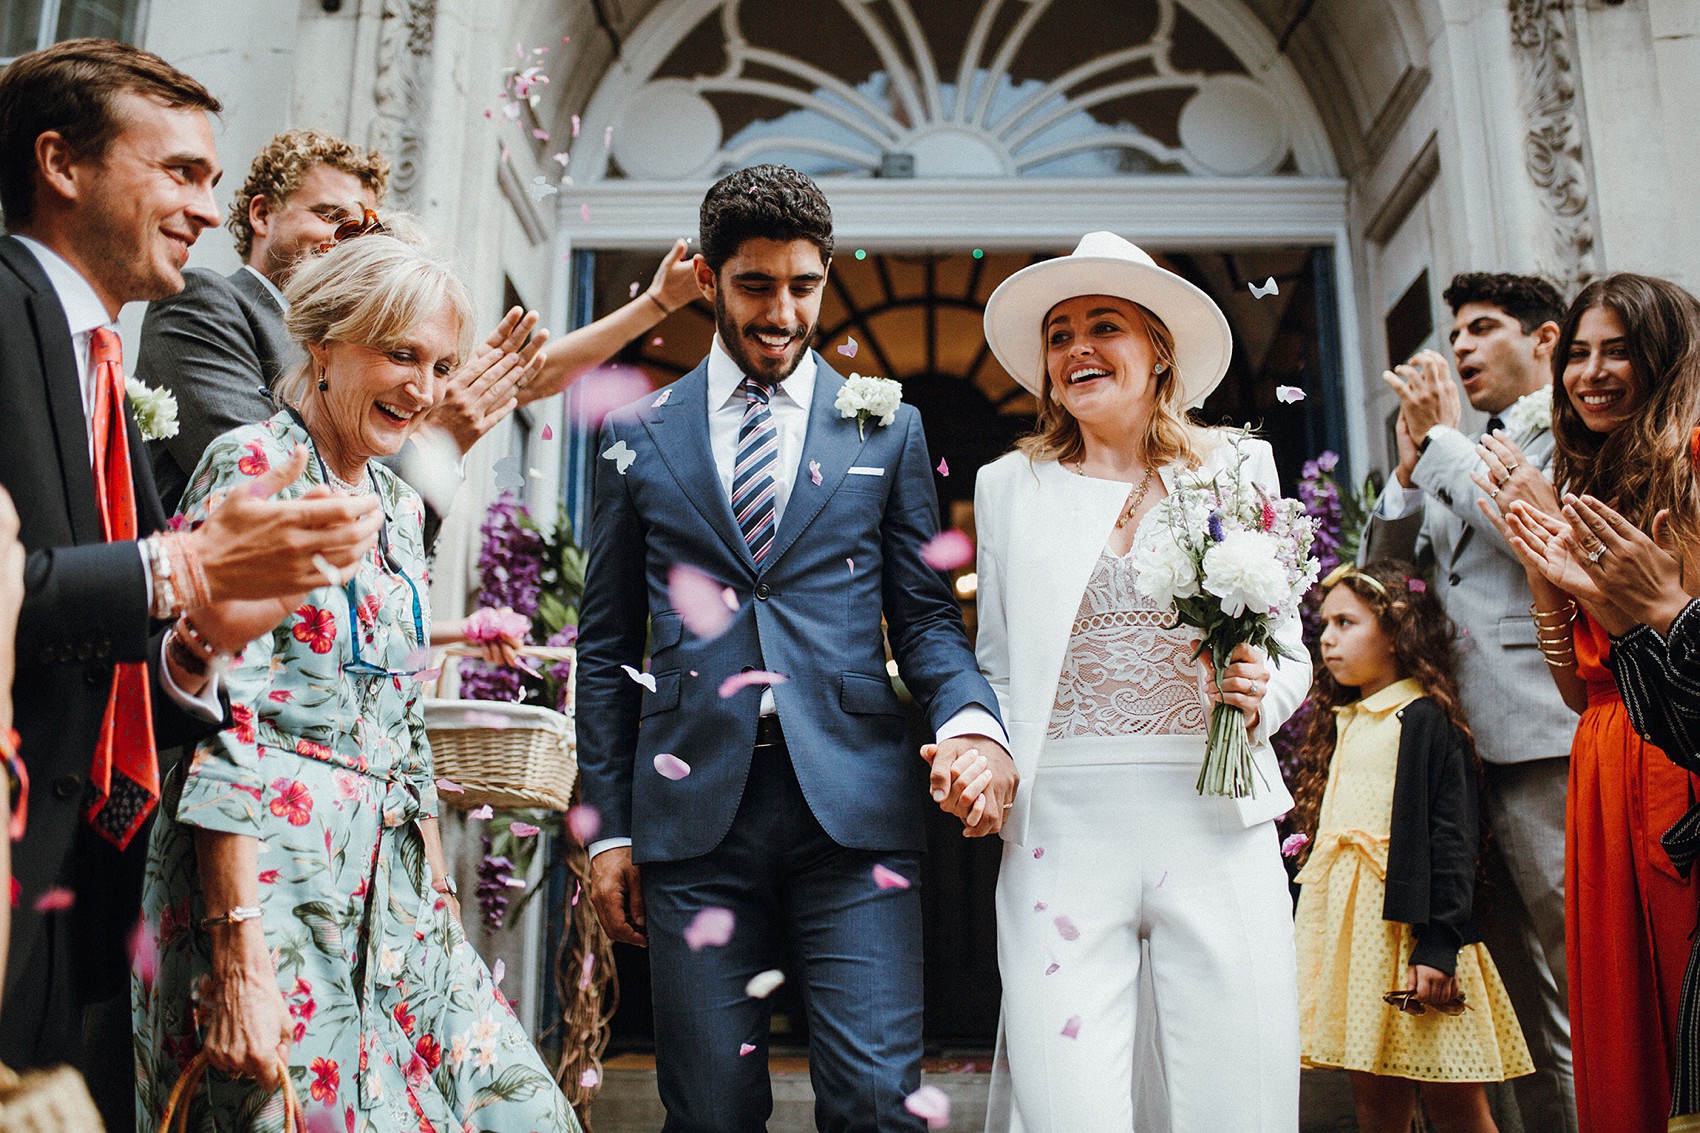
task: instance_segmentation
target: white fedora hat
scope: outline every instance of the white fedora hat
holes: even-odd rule
[[[1137,303],[1158,317],[1173,335],[1182,404],[1188,408],[1199,406],[1225,375],[1231,357],[1232,337],[1225,315],[1206,293],[1178,275],[1157,265],[1145,251],[1114,233],[1102,231],[1085,234],[1073,253],[1027,266],[1003,281],[988,300],[984,314],[985,337],[1004,370],[1037,396],[1043,393],[1043,321],[1052,308],[1064,300],[1085,295],[1109,295]]]

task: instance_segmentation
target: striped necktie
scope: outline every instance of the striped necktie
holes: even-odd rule
[[[769,407],[771,387],[747,375],[741,387],[747,400],[739,430],[731,496],[732,509],[755,563],[760,567],[772,549],[776,530],[775,485],[773,470],[777,460],[778,438]]]

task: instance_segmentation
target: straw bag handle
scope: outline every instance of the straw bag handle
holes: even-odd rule
[[[173,1086],[164,1111],[157,1126],[159,1133],[187,1133],[189,1097],[199,1085],[209,1064],[205,1050],[197,1054],[185,1068]],[[285,1133],[302,1133],[301,1106],[285,1061],[280,1060],[285,1107]]]
[[[576,678],[576,647],[566,646],[523,645],[514,651],[522,656],[555,663],[562,662],[574,662]],[[433,690],[440,689],[445,659],[451,657],[480,657],[480,650],[476,645],[458,643],[444,647],[436,653],[431,667],[440,671],[433,684]],[[567,714],[572,715],[576,700],[576,679],[566,682],[566,696]]]

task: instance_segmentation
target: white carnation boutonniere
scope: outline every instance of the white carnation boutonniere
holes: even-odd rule
[[[135,377],[125,377],[126,394],[144,440],[153,441],[166,440],[176,436],[179,430],[177,401],[168,389],[150,387]]]
[[[879,426],[888,426],[894,421],[902,400],[901,384],[895,380],[851,373],[838,392],[834,403],[843,418],[856,417],[859,435],[865,441],[865,427],[869,418],[875,418]]]
[[[1551,428],[1552,416],[1552,387],[1548,385],[1524,395],[1516,401],[1501,415],[1505,432],[1513,438],[1526,437]]]

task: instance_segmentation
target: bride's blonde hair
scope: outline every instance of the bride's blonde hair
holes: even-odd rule
[[[1139,440],[1141,462],[1157,468],[1180,462],[1187,470],[1198,467],[1209,444],[1209,429],[1188,420],[1186,408],[1180,404],[1181,379],[1176,365],[1174,336],[1160,318],[1140,304],[1124,299],[1134,312],[1136,323],[1150,342],[1156,363],[1163,368],[1156,378],[1156,394],[1144,435]],[[1065,464],[1081,460],[1085,451],[1079,423],[1063,406],[1046,363],[1046,348],[1041,344],[1039,408],[1034,431],[1018,440],[1016,447],[1032,461],[1052,461]]]

